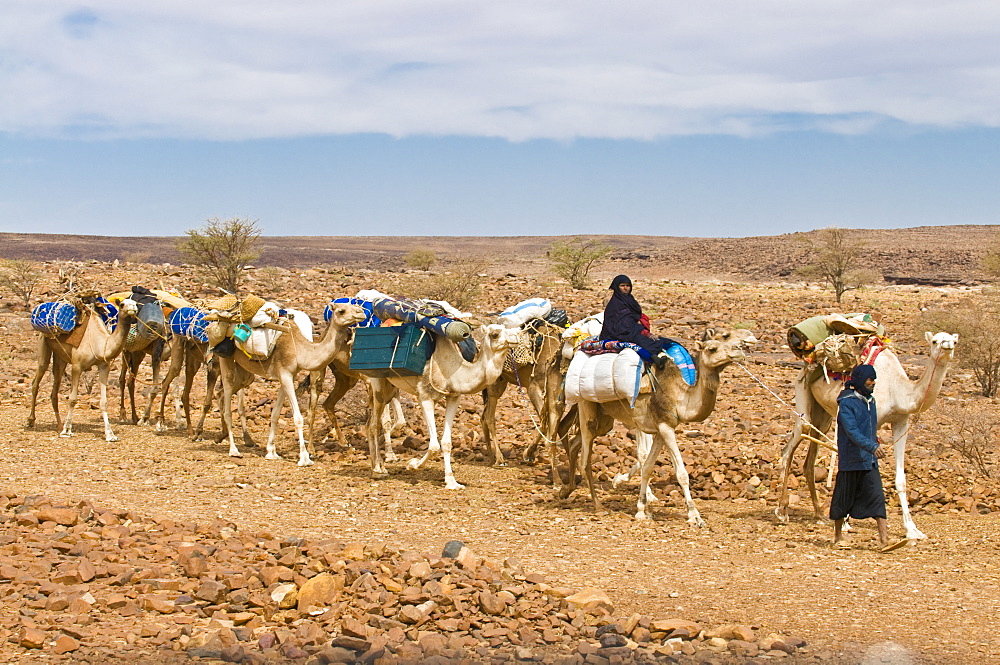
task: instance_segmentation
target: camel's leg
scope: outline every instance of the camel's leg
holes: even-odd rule
[[[804,463],[803,472],[806,480],[815,517],[822,520],[824,516],[819,503],[815,479],[815,466],[818,455],[818,445],[814,442],[810,442]]]
[[[909,416],[903,416],[898,420],[891,423],[894,443],[895,475],[895,487],[902,512],[903,524],[906,531],[906,540],[914,540],[925,539],[926,535],[918,529],[912,519],[909,508],[907,493],[907,486],[904,466],[906,445],[908,436]]]
[[[231,409],[233,388],[235,377],[231,376],[234,373],[232,368],[222,367],[222,395],[220,409],[224,428],[228,434],[229,446],[229,456],[236,457],[242,457],[242,453],[238,449],[234,441]],[[209,400],[212,393],[209,390]]]
[[[242,387],[237,393],[237,408],[241,423],[242,437],[244,444],[251,447],[256,445],[251,436],[249,430],[247,423],[247,413],[246,406],[245,391]]]
[[[532,378],[526,389],[530,401],[538,419],[537,424],[538,430],[533,441],[526,449],[523,455],[524,462],[534,463],[537,451],[542,439],[551,436],[551,431],[548,427],[549,422],[547,405],[546,403],[543,376],[536,379]]]
[[[464,489],[465,486],[457,482],[454,476],[452,468],[451,459],[452,443],[451,439],[452,423],[459,406],[459,396],[452,396],[447,399],[444,425],[441,438],[441,447],[442,451],[445,476],[445,483],[446,489],[456,490],[457,489]]]
[[[664,423],[660,423],[658,429],[675,469],[676,479],[682,490],[688,517],[687,522],[693,526],[704,527],[705,523],[695,505],[690,493],[689,477],[678,446],[674,429]],[[644,464],[644,471],[648,466],[650,470],[655,462],[655,456],[651,455]],[[640,496],[644,496],[644,488],[640,488]]]
[[[121,369],[118,382],[120,402],[119,415],[119,423],[128,423],[126,412],[126,399],[128,380],[127,372],[128,366],[128,351],[123,351],[121,355]]]
[[[107,363],[102,363],[98,368],[98,378],[100,385],[100,407],[103,419],[105,434],[105,438],[107,442],[115,442],[119,440],[113,431],[110,422],[107,406],[107,389],[110,370],[110,365]]]
[[[195,441],[203,440],[204,425],[207,415],[211,410],[217,387],[220,381],[222,369],[218,359],[214,359],[207,364],[206,371],[206,389],[198,422],[188,434]],[[188,368],[186,372],[185,392],[189,403],[194,376]],[[224,417],[221,422],[224,429],[227,425]],[[189,426],[192,421],[189,416],[188,420]],[[220,400],[220,416],[222,405]],[[222,380],[223,390],[225,384]],[[225,436],[227,430],[222,433]]]
[[[308,434],[307,439],[311,454],[315,454],[314,440],[315,438],[315,423],[317,407],[319,406],[319,396],[322,390],[326,371],[325,367],[320,370],[313,371],[309,373],[310,386],[309,384],[307,427]]]
[[[74,410],[76,404],[82,371],[78,365],[72,365],[70,371],[70,378],[71,382],[68,400],[68,408],[62,431],[60,432],[60,436],[64,437],[68,437],[72,436],[72,422]],[[106,392],[102,397],[102,407],[106,396]]]
[[[152,377],[146,406],[143,417],[139,421],[139,425],[148,425],[150,421],[150,416],[153,404],[160,389],[159,373],[163,356],[164,345],[164,341],[158,341],[151,356]]]
[[[418,469],[427,461],[432,452],[440,451],[440,444],[438,437],[436,426],[434,410],[434,401],[431,399],[421,399],[420,403],[426,426],[428,439],[428,448],[424,455],[420,458],[413,458],[406,466],[411,469]]]
[[[580,461],[592,499],[595,512],[601,512],[603,508],[597,496],[591,459],[595,434],[593,428],[596,424],[597,412],[597,405],[585,401],[578,404],[579,409],[578,413],[581,441],[581,457]],[[574,471],[572,466],[570,470],[572,475]]]
[[[29,414],[26,423],[26,427],[30,428],[34,426],[36,415],[36,407],[37,397],[41,382],[50,365],[51,360],[53,355],[44,337],[39,337],[39,343],[36,356],[37,360],[36,371],[31,384],[30,405]],[[57,404],[55,410],[57,425],[57,430],[59,425],[59,416]]]
[[[304,421],[295,392],[294,377],[292,374],[284,374],[281,378],[281,383],[292,409],[293,417],[300,448],[299,453],[298,466],[309,466],[314,464],[310,456],[307,443],[304,437]]]
[[[155,423],[155,431],[160,432],[165,432],[164,419],[165,403],[172,383],[180,373],[181,367],[184,361],[185,354],[181,351],[182,339],[180,336],[172,337],[171,344],[170,362],[167,371],[160,388],[160,402]]]
[[[504,393],[508,384],[504,379],[500,378],[493,384],[485,388],[482,392],[484,406],[480,418],[484,442],[491,450],[494,466],[501,467],[506,465],[506,461],[500,448],[496,430],[496,411],[499,399]]]
[[[279,380],[277,392],[271,413],[271,420],[269,433],[266,445],[266,452],[265,459],[272,460],[276,460],[281,459],[276,450],[275,440],[278,426],[278,422],[285,397],[285,391],[284,382]]]
[[[664,437],[660,435],[654,436],[639,430],[637,438],[637,456],[640,476],[639,497],[637,503],[637,512],[635,516],[635,520],[644,520],[651,519],[651,515],[647,513],[647,504],[657,500],[649,488],[649,481],[660,451],[663,446]],[[672,429],[664,425],[672,434]],[[675,461],[675,472],[677,467]]]
[[[337,439],[342,446],[347,447],[347,441],[341,429],[338,417],[336,415],[336,406],[348,391],[357,383],[358,379],[354,377],[350,377],[346,375],[333,370],[334,378],[334,384],[330,393],[324,401],[322,405],[329,419],[333,425]],[[310,430],[310,437],[314,436]]]
[[[627,472],[618,474],[612,479],[613,487],[617,487],[621,484],[628,481],[631,477],[640,471],[644,462],[648,457],[652,449],[654,438],[651,434],[637,430],[636,434],[637,452],[637,461]],[[644,494],[646,498],[646,503],[654,503],[659,501],[647,484],[647,488]],[[654,466],[656,457],[654,456]]]
[[[62,427],[62,419],[58,407],[58,397],[66,367],[66,363],[53,354],[52,367],[52,382],[50,400],[55,416],[57,430],[61,431]]]
[[[391,399],[395,392],[395,388],[387,381],[383,379],[370,379],[369,384],[370,391],[369,400],[369,415],[367,428],[368,432],[370,461],[373,477],[379,480],[388,476],[379,449],[379,441],[382,434],[381,430],[382,422],[379,415],[387,402]]]
[[[395,462],[399,460],[393,448],[392,438],[394,434],[405,420],[403,416],[402,408],[398,397],[394,397],[383,409],[381,422],[385,439],[383,448],[384,452],[384,457],[386,462]]]
[[[567,498],[576,488],[576,474],[579,453],[582,447],[581,438],[578,426],[576,435],[570,436],[569,434],[574,423],[578,421],[579,415],[578,407],[574,404],[561,420],[558,427],[559,439],[564,442],[568,465],[568,480],[566,484],[562,484],[557,464],[557,447],[555,441],[550,442],[550,461],[553,484],[557,489],[558,496],[563,499]]]

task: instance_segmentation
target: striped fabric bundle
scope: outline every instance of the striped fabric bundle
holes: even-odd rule
[[[75,306],[66,302],[44,302],[34,307],[31,314],[30,323],[33,329],[47,336],[57,336],[67,334],[75,328],[77,321],[77,310]]]
[[[208,342],[208,336],[206,331],[208,324],[204,319],[205,313],[194,307],[182,307],[173,311],[170,316],[169,323],[169,330],[174,334],[201,342]]]

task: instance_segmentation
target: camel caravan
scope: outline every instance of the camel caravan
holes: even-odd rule
[[[440,452],[446,489],[461,490],[452,459],[452,429],[462,395],[482,395],[481,434],[496,466],[507,464],[498,442],[496,412],[500,398],[511,385],[527,396],[535,437],[522,456],[533,463],[540,447],[546,448],[556,494],[566,500],[576,488],[578,475],[585,480],[595,509],[601,509],[591,463],[595,438],[610,433],[616,421],[635,432],[637,466],[615,478],[617,482],[639,473],[636,520],[650,520],[650,479],[661,450],[666,449],[683,496],[689,524],[705,525],[693,500],[676,433],[678,425],[704,421],[714,410],[724,369],[735,364],[741,367],[756,340],[751,330],[707,328],[688,347],[637,328],[642,337],[609,336],[605,315],[633,302],[630,281],[616,279],[611,288],[621,287],[621,303],[610,298],[604,312],[573,322],[544,297],[520,301],[489,321],[455,309],[448,302],[397,298],[370,289],[329,301],[324,310],[325,329],[317,333],[308,314],[251,295],[190,303],[178,293],[139,287],[107,296],[84,291],[35,307],[30,320],[40,339],[26,427],[35,426],[37,397],[43,377],[52,374],[51,402],[60,436],[73,436],[74,411],[83,373],[96,366],[105,439],[116,442],[107,408],[107,384],[112,363],[121,355],[121,413],[124,421],[166,431],[165,407],[174,380],[184,372],[184,382],[175,393],[176,425],[194,440],[203,438],[206,417],[217,398],[222,423],[218,441],[228,441],[230,456],[241,457],[231,411],[235,394],[244,446],[254,443],[246,427],[243,390],[260,376],[276,384],[265,457],[277,461],[279,418],[287,400],[295,427],[299,466],[313,465],[316,413],[322,405],[340,442],[346,444],[334,409],[351,387],[363,382],[368,394],[367,434],[372,478],[385,479],[396,459],[391,438],[402,417],[400,392],[413,396],[423,416],[427,449],[405,465],[416,470]],[[820,447],[837,449],[828,433],[837,420],[838,396],[855,366],[872,365],[880,378],[874,390],[879,424],[891,425],[895,479],[907,540],[926,538],[913,523],[907,502],[905,456],[910,417],[928,409],[935,401],[955,351],[957,335],[926,333],[930,363],[919,381],[909,380],[881,324],[865,313],[814,316],[788,329],[788,347],[803,364],[794,384],[795,425],[780,457],[778,518],[788,520],[788,478],[797,446],[808,443],[804,469],[815,517],[823,517],[816,490],[814,469]],[[147,357],[154,375],[143,417],[135,406],[135,378]],[[204,368],[206,390],[197,424],[191,414],[192,386]],[[62,417],[57,399],[65,370],[71,375],[68,405]],[[297,394],[308,386],[308,406],[303,415]],[[557,462],[563,450],[570,469],[565,480]],[[444,420],[439,430],[434,404],[444,403]],[[334,382],[321,402],[328,369]],[[125,392],[132,403],[126,419]],[[159,365],[169,363],[162,380]]]

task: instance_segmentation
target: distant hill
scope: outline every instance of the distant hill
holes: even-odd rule
[[[263,253],[258,264],[288,267],[332,266],[386,270],[404,267],[403,256],[415,249],[429,249],[438,255],[443,270],[451,260],[474,259],[513,273],[539,273],[547,268],[545,253],[552,243],[565,237],[544,236],[490,237],[401,236],[397,237],[275,236],[261,238]],[[805,233],[739,238],[701,238],[658,236],[587,236],[614,247],[609,263],[602,264],[601,272],[633,270],[650,276],[684,278],[714,278],[760,281],[793,280],[803,252],[797,240]],[[894,283],[952,284],[975,283],[988,279],[980,267],[982,255],[1000,227],[985,225],[961,225],[854,231],[867,242],[871,252],[863,263]],[[124,261],[179,264],[182,260],[175,247],[179,237],[123,237],[75,235],[0,233],[0,258],[27,258],[39,261],[70,260]]]

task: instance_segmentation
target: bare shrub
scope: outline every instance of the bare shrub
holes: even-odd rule
[[[32,261],[24,259],[11,259],[0,262],[0,289],[11,295],[14,299],[18,300],[25,310],[30,309],[33,296],[43,278],[43,274],[38,264]]]
[[[428,249],[417,249],[410,252],[404,257],[404,261],[408,267],[419,270],[428,270],[437,262],[437,257],[435,253]]]
[[[960,341],[956,348],[956,361],[958,365],[972,371],[984,397],[994,397],[1000,389],[1000,297],[992,293],[964,299],[954,305],[932,309],[922,313],[920,320],[921,330],[942,331],[959,335]]]
[[[976,473],[988,478],[992,477],[992,460],[996,451],[995,437],[1000,429],[1000,423],[995,412],[986,405],[978,402],[953,403],[944,407],[941,412],[952,428],[944,433],[946,445],[958,453],[969,463]]]
[[[256,219],[232,218],[224,220],[214,218],[208,220],[202,228],[186,230],[187,238],[178,243],[178,249],[186,259],[206,270],[214,284],[231,293],[238,293],[243,271],[246,266],[260,257],[261,252],[258,248],[259,240],[262,232]]]
[[[261,296],[278,298],[283,291],[287,290],[287,279],[288,272],[281,268],[274,266],[267,266],[256,271],[255,277],[257,281],[263,289],[263,292],[256,294]]]
[[[481,281],[489,266],[487,261],[480,259],[471,259],[454,263],[445,272],[431,276],[422,280],[411,282],[406,295],[410,297],[440,300],[446,301],[458,309],[469,309],[479,296]]]
[[[560,277],[566,279],[573,289],[585,289],[589,281],[589,273],[594,264],[606,257],[613,249],[609,246],[596,240],[577,237],[568,240],[555,242],[550,247],[547,254],[549,260],[552,264],[554,272]]]

